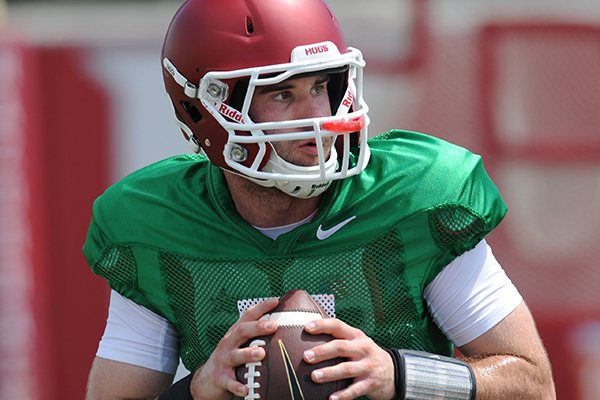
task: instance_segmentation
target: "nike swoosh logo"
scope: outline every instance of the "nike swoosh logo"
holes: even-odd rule
[[[298,377],[295,371],[294,367],[287,350],[282,340],[278,341],[283,361],[286,371],[288,382],[288,386],[290,394],[292,400],[304,400],[304,396],[299,383]]]
[[[317,230],[316,235],[319,240],[324,240],[328,238],[341,229],[347,224],[356,218],[356,216],[353,216],[337,224],[329,229],[325,230],[322,227],[320,224]]]

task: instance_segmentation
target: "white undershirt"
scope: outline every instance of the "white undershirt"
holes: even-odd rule
[[[477,338],[489,330],[511,313],[523,301],[521,296],[493,255],[490,247],[483,239],[475,248],[458,257],[445,267],[425,289],[424,296],[434,320],[447,337],[459,347]],[[174,327],[169,321],[113,291],[112,290],[106,328],[97,352],[97,356],[108,359],[127,363],[167,373],[174,374],[179,364],[179,337]]]

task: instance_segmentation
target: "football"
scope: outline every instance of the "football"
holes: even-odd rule
[[[312,335],[304,331],[304,327],[308,322],[324,318],[329,318],[327,314],[305,290],[292,290],[281,297],[279,304],[270,314],[266,314],[262,319],[276,320],[278,324],[278,329],[274,334],[255,338],[249,342],[246,346],[261,346],[265,348],[266,356],[261,362],[247,364],[236,369],[236,378],[248,387],[249,393],[244,399],[297,400],[303,399],[318,400],[326,400],[330,394],[346,387],[352,382],[349,380],[318,384],[311,379],[311,374],[313,370],[340,363],[344,360],[339,358],[315,364],[304,363],[303,356],[304,351],[334,339],[329,335]]]

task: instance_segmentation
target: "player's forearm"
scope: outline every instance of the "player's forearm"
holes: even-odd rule
[[[173,378],[172,375],[125,363],[106,359],[97,356],[94,361],[90,372],[86,394],[86,400],[128,400],[132,399],[149,400],[155,399],[156,395],[169,386]]]
[[[477,384],[477,400],[500,399],[554,400],[556,397],[549,365],[542,360],[536,361],[510,355],[497,355],[467,360],[473,369]]]

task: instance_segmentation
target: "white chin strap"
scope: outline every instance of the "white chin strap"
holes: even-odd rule
[[[263,180],[253,178],[245,177],[264,187],[275,187],[287,194],[293,197],[300,198],[309,198],[318,196],[328,189],[331,183],[331,180],[319,181],[294,181],[269,179]],[[262,171],[278,174],[315,174],[320,172],[320,166],[301,166],[290,163],[286,161],[278,155],[272,148],[269,160]],[[331,154],[325,165],[325,169],[328,174],[336,171],[338,165],[336,148],[332,145]]]

